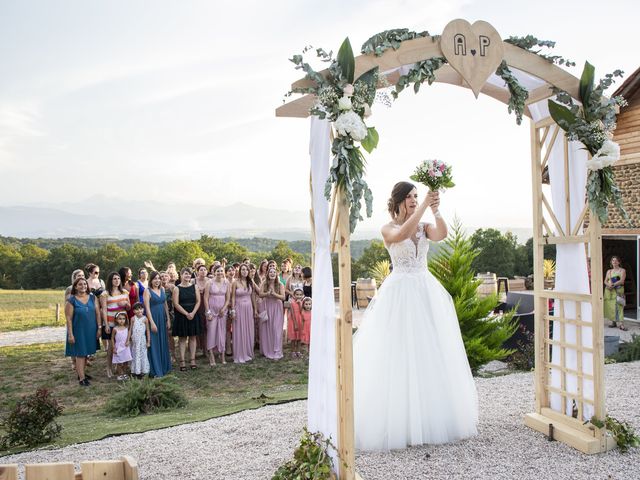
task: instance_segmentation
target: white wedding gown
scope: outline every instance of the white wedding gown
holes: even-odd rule
[[[393,271],[384,281],[376,297],[372,300],[354,337],[354,397],[356,448],[360,450],[379,450],[400,449],[410,445],[447,443],[475,435],[477,431],[478,414],[477,393],[468,363],[452,298],[427,268],[427,254],[429,242],[424,233],[424,225],[420,224],[415,237],[387,246],[393,265]]]

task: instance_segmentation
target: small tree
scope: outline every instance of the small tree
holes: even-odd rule
[[[473,247],[471,240],[464,235],[462,225],[456,219],[448,237],[443,243],[437,254],[429,259],[429,269],[451,295],[453,299],[468,359],[472,371],[476,372],[479,367],[492,360],[502,360],[514,351],[502,348],[505,341],[512,337],[518,325],[513,319],[513,312],[496,317],[492,312],[499,302],[496,294],[481,299],[476,292],[482,280],[475,280],[475,271],[472,267],[473,261],[479,255],[479,250]]]

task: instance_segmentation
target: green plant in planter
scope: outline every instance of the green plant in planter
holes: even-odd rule
[[[333,462],[332,458],[329,454],[329,447],[337,451],[330,439],[326,439],[322,433],[318,432],[311,432],[305,427],[299,445],[294,452],[294,458],[283,465],[278,469],[271,480],[295,480],[299,479],[324,480],[329,480],[337,478],[333,472]]]
[[[369,273],[376,281],[380,286],[385,279],[391,272],[391,262],[388,260],[380,260],[370,269]]]

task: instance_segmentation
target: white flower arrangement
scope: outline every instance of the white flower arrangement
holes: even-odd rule
[[[620,159],[620,148],[619,144],[610,140],[606,140],[602,146],[592,158],[586,162],[588,169],[593,171],[602,169],[606,167],[611,166]]]
[[[354,141],[363,141],[368,135],[367,127],[359,115],[352,110],[348,110],[339,115],[335,122],[335,127],[339,134],[344,136],[349,135]]]

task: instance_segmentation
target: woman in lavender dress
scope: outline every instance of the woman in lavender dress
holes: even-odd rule
[[[231,305],[235,312],[235,316],[233,322],[233,353],[234,363],[244,363],[253,360],[254,340],[254,320],[257,312],[252,295],[252,283],[249,277],[249,267],[245,264],[239,265],[239,275],[231,289]]]
[[[205,289],[204,298],[204,304],[206,305],[207,335],[207,348],[209,355],[209,360],[210,366],[216,365],[215,356],[216,353],[220,354],[222,364],[226,363],[225,359],[226,337],[226,323],[227,313],[230,303],[231,290],[229,281],[225,278],[224,268],[219,263],[213,270],[214,278],[209,281]]]
[[[283,302],[285,298],[285,288],[279,280],[277,272],[275,268],[271,268],[268,272],[267,279],[263,284],[259,295],[264,299],[265,307],[268,317],[267,321],[260,324],[261,352],[267,358],[276,360],[282,358],[283,354],[282,352],[284,317],[284,313]]]

